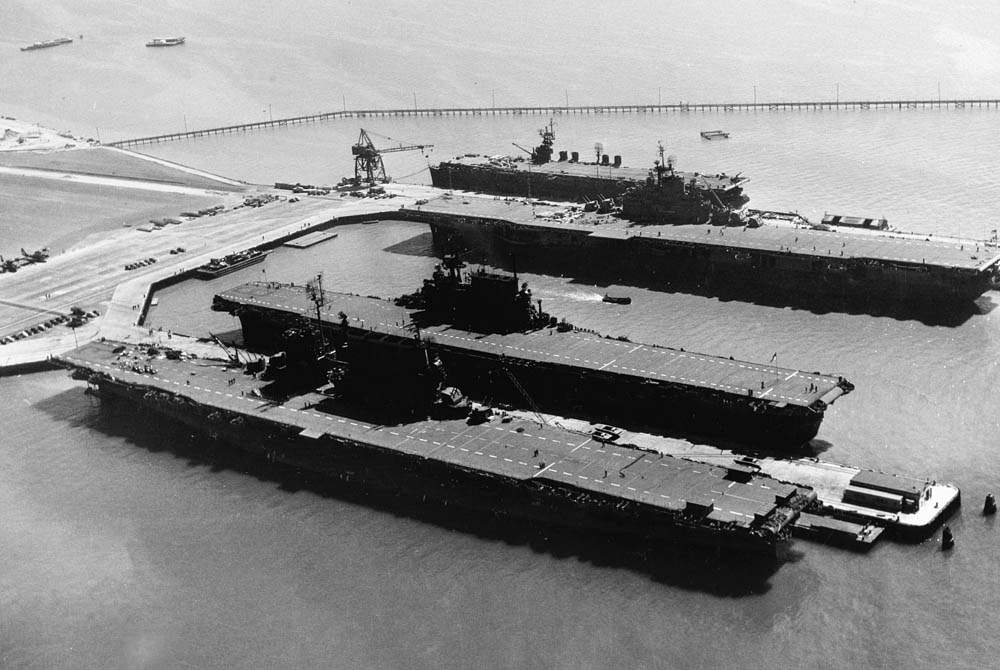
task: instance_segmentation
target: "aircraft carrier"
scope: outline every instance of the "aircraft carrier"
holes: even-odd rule
[[[679,547],[705,547],[731,555],[772,560],[802,509],[817,500],[811,488],[787,484],[734,465],[728,467],[697,463],[614,442],[607,437],[496,413],[475,422],[462,417],[379,422],[359,419],[351,413],[351,404],[337,406],[316,393],[295,394],[276,401],[266,397],[265,382],[234,370],[220,361],[171,359],[160,350],[111,342],[96,342],[58,357],[109,404],[124,402],[128,412],[141,408],[166,416],[258,457],[320,474],[355,490],[447,505],[491,517],[637,539],[652,551],[672,552]]]
[[[708,223],[681,225],[640,225],[615,215],[584,211],[576,205],[508,199],[464,193],[443,195],[400,212],[407,218],[429,224],[436,248],[442,253],[463,253],[470,258],[480,258],[545,273],[604,278],[728,298],[757,300],[808,307],[824,305],[837,309],[843,304],[866,311],[928,308],[959,311],[969,309],[977,298],[992,288],[1000,263],[1000,249],[985,242],[867,230],[819,229],[795,218],[764,214],[738,226]]]
[[[843,377],[755,363],[660,346],[651,346],[580,330],[541,312],[525,285],[519,286],[516,277],[476,271],[461,279],[457,266],[442,264],[420,293],[399,302],[325,291],[313,287],[254,282],[217,294],[212,308],[239,316],[248,348],[285,354],[307,362],[300,374],[307,375],[317,367],[312,362],[336,348],[338,362],[362,368],[365,387],[353,393],[370,393],[384,403],[394,394],[403,398],[422,394],[405,381],[425,378],[425,383],[453,385],[479,399],[569,416],[592,416],[623,425],[651,427],[670,434],[735,442],[778,451],[798,448],[815,436],[829,405],[854,387]],[[427,360],[434,362],[435,375],[427,379],[422,370]],[[326,352],[317,352],[313,343],[323,340]]]
[[[521,148],[529,157],[491,156],[468,154],[429,167],[434,187],[450,190],[455,189],[518,197],[545,198],[574,202],[601,201],[621,196],[649,179],[657,169],[624,167],[620,156],[611,157],[598,151],[595,162],[581,162],[579,152],[560,151],[557,159],[552,161],[555,136],[552,123],[538,131],[542,142],[532,150]],[[748,179],[739,175],[689,173],[677,171],[674,179],[683,187],[675,205],[683,200],[684,217],[693,219],[706,216],[711,205],[739,208],[748,201],[742,186]],[[662,157],[657,166],[667,166],[667,160]]]

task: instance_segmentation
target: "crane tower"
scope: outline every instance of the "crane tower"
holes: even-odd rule
[[[382,154],[395,152],[428,149],[434,146],[429,144],[400,144],[396,146],[380,149],[375,147],[367,132],[362,127],[358,142],[352,146],[352,153],[355,158],[355,181],[359,183],[366,180],[370,184],[389,181],[383,165]]]

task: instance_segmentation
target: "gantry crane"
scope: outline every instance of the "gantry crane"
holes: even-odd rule
[[[362,127],[358,142],[352,146],[352,153],[355,158],[355,178],[356,182],[366,181],[372,184],[379,182],[388,182],[382,159],[382,154],[387,153],[420,149],[424,150],[434,147],[429,144],[401,144],[389,148],[377,149],[366,132]]]

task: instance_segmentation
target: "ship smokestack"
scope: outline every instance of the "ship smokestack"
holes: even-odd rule
[[[579,152],[575,151],[571,152],[571,158],[570,162],[575,163],[579,162]]]
[[[620,155],[616,155],[614,156],[613,165],[615,167],[621,167],[622,159]]]
[[[610,158],[607,154],[603,154],[601,157],[601,164],[605,166],[609,165],[610,159]]]
[[[559,157],[558,162],[563,162],[567,161],[568,157],[568,152],[564,150],[563,150],[559,152]]]

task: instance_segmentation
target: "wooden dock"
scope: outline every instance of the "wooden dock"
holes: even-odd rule
[[[827,101],[730,102],[722,103],[620,104],[577,106],[416,108],[349,110],[308,115],[127,139],[109,143],[110,146],[128,147],[209,136],[246,132],[343,119],[406,117],[457,117],[538,115],[551,116],[621,114],[641,114],[796,111],[893,109],[898,110],[944,108],[958,110],[975,108],[1000,109],[1000,98],[970,98],[966,99],[938,99]]]

